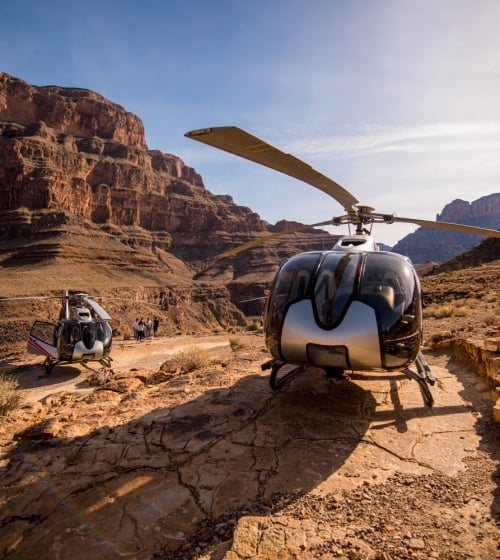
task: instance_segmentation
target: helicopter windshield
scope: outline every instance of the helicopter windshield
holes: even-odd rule
[[[421,309],[419,283],[418,279],[410,263],[404,258],[397,254],[380,252],[376,254],[370,252],[366,256],[359,292],[359,300],[374,308],[378,318],[383,345],[383,359],[385,367],[390,368],[402,367],[416,355],[420,344],[421,332]]]
[[[96,321],[96,339],[102,342],[105,350],[109,350],[111,348],[112,338],[112,329],[107,321],[101,320],[103,321]]]
[[[111,345],[111,329],[105,321],[93,321],[80,323],[81,327],[81,339],[87,349],[91,350],[94,346],[96,341],[102,342],[105,349]]]
[[[63,359],[70,360],[72,356],[75,344],[81,341],[87,350],[93,350],[96,341],[102,342],[104,349],[109,350],[111,346],[112,336],[111,328],[107,322],[99,320],[94,321],[82,322],[70,320],[63,323],[61,329],[59,340],[59,351]]]
[[[327,253],[321,264],[315,283],[314,290],[314,303],[319,322],[324,328],[333,328],[342,316],[346,307],[346,305],[353,295],[358,265],[360,259],[360,255],[356,253],[349,253],[331,252]]]
[[[386,332],[411,304],[415,293],[415,277],[409,264],[404,259],[397,255],[389,253],[379,253],[375,255],[368,253],[365,261],[363,274],[360,286],[359,299],[364,302],[370,304],[376,303],[378,308],[381,312],[382,331]]]
[[[292,257],[281,266],[274,280],[271,290],[271,295],[267,303],[265,314],[269,319],[266,335],[267,342],[269,349],[278,348],[283,324],[283,318],[289,305],[307,297],[307,295],[311,279],[316,270],[322,254],[321,252],[309,252]]]

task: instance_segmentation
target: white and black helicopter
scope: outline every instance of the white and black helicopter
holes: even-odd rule
[[[345,214],[307,227],[348,224],[355,227],[355,234],[341,237],[331,250],[306,252],[293,256],[281,264],[272,283],[264,312],[264,329],[266,346],[273,358],[261,366],[271,370],[270,386],[275,390],[289,377],[308,366],[323,368],[329,378],[341,379],[345,371],[398,371],[419,382],[426,404],[432,407],[433,397],[428,385],[434,385],[435,379],[421,351],[423,331],[421,291],[418,275],[407,257],[392,252],[380,251],[371,234],[373,223],[410,223],[426,227],[448,229],[486,236],[500,237],[500,231],[459,224],[398,217],[392,214],[376,213],[373,208],[358,204],[358,200],[340,185],[293,156],[234,126],[190,130],[185,136],[276,170],[316,187],[330,196],[343,206]],[[228,257],[272,239],[303,228],[298,228],[255,239],[218,256]],[[278,380],[278,371],[285,365],[297,366]],[[416,370],[409,367],[414,362]]]
[[[91,296],[82,293],[70,294],[66,290],[62,298],[59,318],[56,322],[37,320],[32,324],[28,337],[27,344],[28,351],[33,354],[45,356],[44,365],[46,373],[49,374],[53,367],[59,364],[99,362],[103,367],[110,367],[112,360],[110,355],[112,344],[112,330],[109,324],[110,316]],[[4,298],[10,300],[17,299],[21,300],[34,299],[51,299],[55,296]]]

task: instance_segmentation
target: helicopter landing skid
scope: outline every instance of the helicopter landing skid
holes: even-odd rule
[[[98,375],[106,374],[112,372],[111,365],[112,358],[111,357],[107,358],[103,358],[98,361],[101,367],[91,367],[90,362],[84,361],[81,362],[81,365],[90,371]]]
[[[58,361],[51,358],[47,356],[43,363],[43,368],[44,366],[46,375],[49,375],[54,366],[57,365]]]
[[[106,356],[108,357],[101,358],[98,362],[106,368],[111,368],[112,363],[113,359],[111,356]]]
[[[434,403],[434,399],[429,387],[429,385],[435,385],[436,380],[432,373],[428,364],[420,351],[419,351],[415,360],[415,364],[417,368],[417,372],[409,368],[404,368],[403,373],[408,376],[408,377],[417,381],[420,387],[424,400],[429,407],[432,407]]]
[[[290,364],[273,359],[261,365],[261,369],[263,370],[271,369],[270,381],[270,385],[273,390],[277,390],[292,378],[296,374],[303,370],[303,366],[297,366],[292,369],[284,374],[278,379],[278,373],[281,368]]]

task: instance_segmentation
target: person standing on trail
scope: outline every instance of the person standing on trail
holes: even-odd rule
[[[155,338],[158,334],[159,321],[158,317],[155,317],[153,321],[153,335]]]
[[[145,327],[143,319],[141,318],[142,319],[138,322],[137,333],[137,339],[140,343],[142,341],[144,337],[144,333]]]
[[[132,326],[134,338],[135,339],[137,340],[138,336],[138,318],[137,318],[133,321]]]

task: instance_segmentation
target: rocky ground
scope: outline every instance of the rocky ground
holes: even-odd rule
[[[400,375],[355,374],[338,384],[327,381],[319,370],[311,369],[301,373],[276,394],[272,392],[260,365],[266,358],[259,334],[203,336],[116,343],[115,374],[108,381],[80,368],[59,368],[47,379],[35,365],[16,370],[26,404],[3,421],[0,435],[2,476],[0,549],[2,558],[68,558],[78,550],[78,558],[222,559],[329,558],[360,559],[482,559],[499,557],[498,429],[492,419],[489,390],[475,374],[446,354],[426,353],[439,382],[433,389],[436,403],[432,410],[425,406],[416,383]],[[179,349],[201,347],[212,355],[212,364],[187,374],[161,371],[158,365]]]
[[[3,419],[0,428],[0,559],[46,558],[183,560],[304,559],[385,560],[422,559],[458,560],[500,558],[499,438],[497,425],[493,422],[490,389],[472,369],[457,361],[446,344],[438,351],[432,348],[432,339],[449,340],[459,336],[482,338],[499,330],[492,319],[499,309],[494,295],[498,271],[452,281],[450,275],[434,278],[431,292],[437,306],[450,299],[469,309],[454,316],[426,317],[425,354],[438,381],[432,389],[436,404],[430,409],[424,403],[416,382],[398,374],[353,373],[341,382],[328,381],[320,370],[311,368],[299,374],[277,392],[273,392],[261,364],[268,359],[260,332],[163,337],[142,342],[115,340],[113,375],[98,374],[79,366],[55,368],[48,378],[32,358],[10,349],[2,368],[18,381],[24,405]],[[179,351],[208,353],[211,360],[192,372],[159,368]],[[464,286],[470,287],[467,302],[459,301]]]

